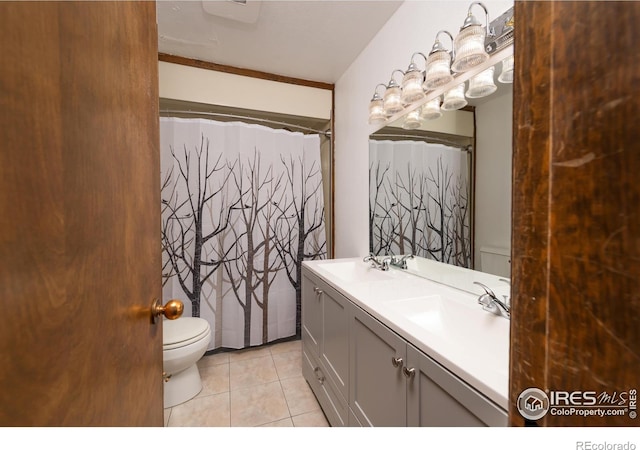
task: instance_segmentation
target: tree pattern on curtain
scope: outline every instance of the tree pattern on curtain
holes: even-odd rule
[[[412,141],[372,141],[370,143],[370,164],[369,171],[370,189],[369,232],[370,252],[376,255],[396,255],[411,254],[459,266],[471,268],[471,260],[469,168],[467,153],[457,149],[441,145]]]
[[[163,118],[161,122],[162,168],[162,224],[163,282],[166,297],[183,294],[190,302],[192,317],[206,317],[211,323],[214,337],[212,347],[242,348],[266,343],[284,337],[301,335],[301,264],[304,259],[326,258],[326,246],[319,146],[319,136],[296,133],[240,123],[224,123],[207,120]]]

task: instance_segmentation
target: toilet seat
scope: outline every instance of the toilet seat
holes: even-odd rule
[[[209,322],[201,318],[188,317],[184,317],[177,320],[167,320],[163,321],[163,351],[181,348],[199,341],[208,335],[210,331]]]

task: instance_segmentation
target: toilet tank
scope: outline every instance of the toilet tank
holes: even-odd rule
[[[511,264],[510,249],[506,248],[485,246],[480,248],[480,271],[503,277],[510,278],[511,276]]]

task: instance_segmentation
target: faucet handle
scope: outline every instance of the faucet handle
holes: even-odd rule
[[[480,282],[476,281],[474,281],[473,284],[476,284],[480,286],[484,289],[485,293],[494,299],[497,299],[497,297],[493,291],[487,286]]]

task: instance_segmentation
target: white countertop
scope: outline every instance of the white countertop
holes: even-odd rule
[[[490,399],[508,412],[509,336],[510,321],[504,318],[484,311],[477,301],[478,296],[484,291],[478,286],[475,294],[419,277],[393,267],[387,272],[374,268],[360,258],[348,258],[329,260],[305,261],[304,265],[359,306],[412,344]],[[501,287],[497,276],[492,284],[492,275],[483,274],[483,282],[495,291],[506,288]],[[441,270],[446,270],[446,264],[441,264]]]

